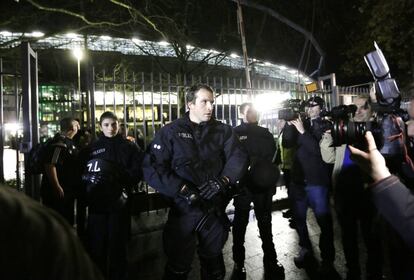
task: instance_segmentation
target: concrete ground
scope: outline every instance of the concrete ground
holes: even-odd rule
[[[165,221],[167,212],[162,210],[157,213],[153,212],[149,213],[143,213],[139,216],[133,218],[132,235],[129,256],[130,269],[129,273],[130,279],[135,279],[156,280],[161,279],[166,260],[162,250],[162,227],[159,226]],[[290,228],[287,219],[283,218],[281,210],[277,210],[272,213],[273,223],[273,238],[278,256],[279,260],[285,268],[286,279],[311,279],[304,269],[298,269],[294,264],[293,259],[298,251],[298,239],[295,230]],[[247,229],[246,238],[246,260],[245,264],[247,271],[248,279],[263,279],[263,265],[262,260],[263,256],[257,223],[254,215],[254,211],[250,211],[250,221]],[[336,254],[335,267],[343,280],[345,277],[346,271],[339,230],[336,220],[334,225]],[[318,246],[318,242],[320,231],[313,214],[311,210],[308,213],[308,224],[310,237],[312,242],[316,257],[320,260],[320,252]],[[231,232],[224,248],[224,256],[226,267],[226,279],[229,279],[233,268],[232,254],[231,250],[232,242]],[[194,256],[193,268],[188,279],[199,279],[199,266],[197,256]],[[284,188],[278,190],[278,198],[283,198],[286,194]],[[365,263],[365,255],[361,255],[361,264]],[[228,213],[232,212],[231,204],[228,208]],[[229,218],[232,219],[232,214],[229,214]]]

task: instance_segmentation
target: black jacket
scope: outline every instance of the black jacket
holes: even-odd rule
[[[251,161],[257,159],[265,159],[272,162],[276,149],[276,145],[272,135],[267,128],[261,127],[256,124],[242,123],[242,124],[234,128],[234,130],[238,136],[240,141],[245,149],[247,150],[250,160]]]
[[[322,134],[320,130],[320,119],[313,120],[314,124],[311,126],[309,121],[304,121],[305,133],[301,134],[298,132],[294,125],[290,125],[286,124],[283,131],[282,142],[283,147],[290,148],[295,147],[297,148],[291,171],[292,182],[296,184],[328,186],[330,185],[330,173],[329,166],[322,159],[319,143],[320,138]]]
[[[89,203],[103,205],[115,200],[120,197],[120,192],[125,188],[129,188],[140,181],[142,177],[142,165],[143,153],[136,144],[124,139],[119,135],[109,138],[102,135],[98,139],[83,150],[81,156],[84,169],[84,173],[94,172],[99,173],[102,178],[96,186],[90,186],[91,184],[87,182],[87,191],[93,189],[94,194]],[[99,164],[91,166],[90,162],[95,160],[99,160]],[[99,166],[101,162],[103,166]]]
[[[276,150],[276,144],[272,135],[267,128],[260,127],[256,123],[252,124],[246,123],[242,123],[242,124],[234,128],[234,130],[238,136],[240,141],[245,149],[248,153],[249,157],[251,172],[247,172],[245,180],[242,181],[247,185],[266,186],[270,187],[274,186],[277,180],[279,171],[272,163]],[[255,166],[260,166],[260,173],[258,170],[254,171]]]
[[[188,113],[183,117],[178,119],[162,128],[157,134],[152,142],[148,147],[143,166],[144,177],[149,185],[164,195],[171,198],[175,198],[180,187],[187,182],[197,186],[210,179],[222,176],[227,176],[231,183],[235,183],[241,178],[245,171],[247,166],[247,155],[242,149],[241,145],[231,127],[213,119],[207,122],[196,124],[191,122]]]
[[[414,250],[414,193],[401,183],[397,177],[393,176],[390,176],[378,182],[377,182],[371,186],[373,200],[378,210],[400,235],[410,248]]]

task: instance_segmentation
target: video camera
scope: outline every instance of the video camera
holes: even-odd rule
[[[291,121],[305,115],[304,108],[305,108],[305,104],[302,100],[298,99],[288,99],[283,105],[283,109],[279,110],[278,115],[278,119],[282,119],[286,121]]]
[[[381,50],[374,41],[375,50],[364,56],[365,61],[370,71],[374,78],[374,82],[373,86],[375,90],[376,102],[372,102],[372,109],[376,114],[372,121],[364,122],[354,122],[342,116],[334,121],[333,128],[331,131],[335,147],[344,144],[351,144],[363,147],[365,143],[364,135],[366,131],[372,131],[377,147],[386,158],[403,156],[403,147],[396,137],[404,131],[404,127],[399,118],[405,120],[407,115],[400,107],[401,96],[395,80],[391,78],[389,68],[386,60]]]

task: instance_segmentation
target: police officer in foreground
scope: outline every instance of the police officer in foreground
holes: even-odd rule
[[[88,249],[91,256],[107,279],[127,279],[127,244],[129,225],[129,215],[127,205],[127,194],[129,189],[141,179],[141,165],[143,154],[137,145],[125,139],[118,133],[119,125],[117,116],[111,112],[104,112],[100,118],[100,127],[102,134],[97,141],[88,146],[84,152],[85,172],[82,177],[86,184],[86,197],[89,208],[87,225]]]
[[[188,90],[186,98],[189,111],[181,118],[167,125],[160,130],[150,145],[145,158],[143,166],[145,180],[170,201],[171,207],[164,231],[164,249],[168,259],[164,274],[164,279],[187,279],[196,249],[199,255],[201,270],[201,279],[224,279],[225,271],[222,249],[227,239],[230,225],[224,210],[229,200],[229,192],[234,184],[239,180],[245,171],[247,163],[247,157],[231,127],[215,120],[213,116],[213,105],[214,99],[213,90],[207,85],[199,84],[193,86]]]
[[[242,144],[248,152],[250,161],[250,168],[248,172],[241,182],[242,187],[246,187],[244,193],[234,198],[235,211],[233,225],[233,259],[235,263],[232,279],[246,279],[246,271],[244,267],[245,253],[245,249],[244,245],[246,228],[249,221],[250,203],[254,202],[254,210],[257,218],[264,255],[263,259],[264,267],[265,279],[284,279],[284,270],[282,265],[278,261],[273,241],[271,215],[272,209],[272,197],[275,193],[275,188],[279,174],[278,168],[272,164],[272,160],[276,151],[276,145],[272,134],[265,128],[258,126],[258,119],[257,112],[251,103],[243,103],[240,107],[240,114],[243,120],[242,124],[236,127],[234,130]]]

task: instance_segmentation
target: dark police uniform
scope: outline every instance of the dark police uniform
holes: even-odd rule
[[[191,123],[188,112],[185,116],[164,127],[159,131],[151,144],[144,160],[143,168],[145,180],[154,188],[168,198],[171,203],[171,207],[168,220],[164,230],[164,249],[168,258],[165,279],[186,279],[187,275],[191,268],[194,252],[197,247],[200,259],[202,279],[223,279],[225,272],[222,249],[228,237],[229,223],[224,211],[229,199],[220,196],[216,197],[213,203],[214,213],[206,214],[207,208],[204,204],[194,205],[189,203],[177,194],[184,184],[189,184],[197,186],[210,179],[226,175],[233,185],[241,178],[246,169],[247,157],[231,127],[213,119],[199,124]]]
[[[256,183],[266,181],[272,178],[277,178],[279,174],[276,174],[279,170],[275,167],[269,174],[262,174],[266,177],[260,178],[254,178],[250,172],[242,179],[243,184],[246,188],[245,193],[234,198],[235,213],[233,224],[233,258],[238,267],[244,267],[245,253],[244,245],[246,229],[248,222],[251,202],[254,202],[254,210],[257,218],[264,255],[265,272],[270,270],[275,267],[277,261],[277,257],[273,242],[272,233],[271,215],[272,197],[275,191],[275,181],[268,183],[267,188],[259,188]],[[242,144],[248,152],[250,160],[251,170],[258,161],[265,161],[271,165],[272,160],[276,151],[276,145],[272,135],[267,129],[259,126],[255,123],[243,123],[234,129]]]
[[[137,145],[124,139],[119,135],[109,138],[102,135],[98,140],[86,148],[83,161],[85,162],[86,170],[82,178],[86,181],[86,197],[89,208],[88,222],[87,229],[89,249],[91,256],[108,279],[125,279],[127,276],[127,267],[126,252],[129,224],[129,217],[126,205],[126,188],[130,188],[140,180],[142,172],[141,165],[143,154],[140,150]]]
[[[71,139],[60,134],[56,134],[46,148],[45,159],[44,164],[49,164],[55,166],[59,183],[63,189],[64,193],[64,197],[60,199],[57,195],[47,176],[43,174],[41,186],[41,195],[43,204],[53,209],[63,216],[67,220],[70,225],[74,225],[74,205],[75,191],[79,188],[81,183],[80,178],[81,171],[79,164],[78,152]]]

